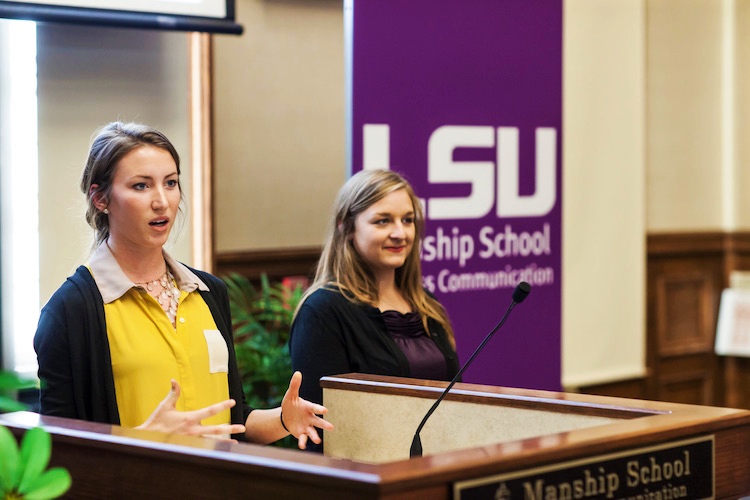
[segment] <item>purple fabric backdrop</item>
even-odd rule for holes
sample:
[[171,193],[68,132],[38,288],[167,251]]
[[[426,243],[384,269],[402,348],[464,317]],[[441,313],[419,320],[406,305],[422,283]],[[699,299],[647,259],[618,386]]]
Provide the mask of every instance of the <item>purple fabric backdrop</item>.
[[463,363],[505,311],[515,285],[522,279],[533,285],[529,298],[515,309],[506,324],[464,375],[464,381],[499,385],[559,390],[561,373],[561,290],[562,0],[346,0],[348,161],[350,171],[385,166],[405,174],[425,203],[427,220],[423,258],[424,281],[449,312],[456,334],[459,357]]

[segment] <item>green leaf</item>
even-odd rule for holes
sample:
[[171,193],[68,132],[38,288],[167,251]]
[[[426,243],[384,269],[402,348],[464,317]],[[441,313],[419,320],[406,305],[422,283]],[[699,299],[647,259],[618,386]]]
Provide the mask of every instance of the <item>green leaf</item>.
[[51,452],[51,438],[49,434],[39,427],[28,430],[23,437],[20,454],[20,479],[18,483],[18,492],[26,491],[29,485],[40,476],[48,464]]
[[16,439],[7,428],[0,426],[0,486],[6,490],[14,490],[17,483],[17,479],[19,456]]
[[15,390],[37,387],[37,384],[35,380],[27,379],[23,379],[19,377],[15,374],[10,372],[0,372],[0,389]]
[[46,500],[58,497],[65,493],[70,487],[72,483],[71,477],[68,471],[59,467],[55,467],[45,472],[29,485],[28,491],[18,491],[25,494],[25,500]]
[[264,302],[268,302],[270,298],[270,290],[269,281],[267,276],[264,272],[261,275],[261,288]]
[[17,411],[23,411],[28,409],[28,406],[10,397],[0,394],[0,413],[6,412]]

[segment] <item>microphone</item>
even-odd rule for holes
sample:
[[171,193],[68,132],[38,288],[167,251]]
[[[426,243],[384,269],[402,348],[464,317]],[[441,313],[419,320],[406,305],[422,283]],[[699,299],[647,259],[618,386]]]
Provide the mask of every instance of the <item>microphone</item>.
[[503,324],[516,304],[521,303],[529,294],[531,287],[527,282],[522,282],[518,284],[513,293],[511,303],[501,320],[489,333],[463,366],[423,418],[416,431],[410,449],[410,458],[422,456],[422,447],[420,433],[426,422],[440,403],[445,397],[461,375],[487,343],[494,334]]

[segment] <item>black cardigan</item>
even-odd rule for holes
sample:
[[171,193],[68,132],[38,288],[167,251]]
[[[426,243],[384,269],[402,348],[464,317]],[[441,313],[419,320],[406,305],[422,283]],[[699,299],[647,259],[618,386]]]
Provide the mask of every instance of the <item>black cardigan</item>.
[[[42,310],[34,340],[34,346],[38,359],[41,385],[40,400],[42,414],[113,424],[120,424],[104,313],[103,300],[94,280],[87,268],[81,265],[56,292]],[[236,363],[228,298],[226,286],[221,280],[205,272],[191,269],[209,288],[208,292],[199,292],[207,305],[219,330],[226,341],[229,353],[229,370],[228,374],[229,394],[237,403],[231,410],[231,423],[244,424],[252,408],[245,404],[242,386]],[[241,434],[234,438],[244,439]]]
[[[353,303],[338,291],[322,288],[310,295],[300,308],[291,328],[289,343],[293,370],[300,370],[303,376],[300,394],[302,398],[322,404],[322,390],[319,383],[321,377],[352,372],[403,377],[410,377],[410,368],[407,358],[389,334],[386,324],[379,310],[368,305]],[[445,331],[438,322],[428,319],[430,337],[445,357],[447,376],[446,380],[451,380],[459,370],[458,358],[448,339]]]

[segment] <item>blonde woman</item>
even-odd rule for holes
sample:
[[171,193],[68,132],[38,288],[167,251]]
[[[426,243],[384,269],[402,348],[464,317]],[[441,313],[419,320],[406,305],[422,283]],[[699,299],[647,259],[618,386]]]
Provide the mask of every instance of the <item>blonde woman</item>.
[[41,413],[172,433],[232,436],[258,443],[270,443],[291,433],[298,438],[300,449],[310,440],[320,442],[315,427],[330,429],[330,424],[317,416],[327,409],[299,398],[300,374],[294,374],[280,408],[255,410],[245,405],[234,353],[228,298],[224,283],[212,275],[188,267],[176,261],[163,249],[178,215],[182,197],[179,156],[170,141],[157,130],[141,124],[113,122],[102,129],[92,143],[80,185],[88,203],[86,219],[95,231],[95,249],[87,266],[81,266],[57,291],[42,310],[34,342],[39,364]]
[[323,403],[319,380],[323,376],[353,372],[451,381],[459,369],[453,332],[445,309],[423,289],[419,253],[424,221],[421,205],[407,181],[395,172],[383,170],[366,170],[353,175],[339,192],[313,285],[306,293],[296,313],[290,336],[290,347],[293,369],[303,373],[300,396],[313,402]]

